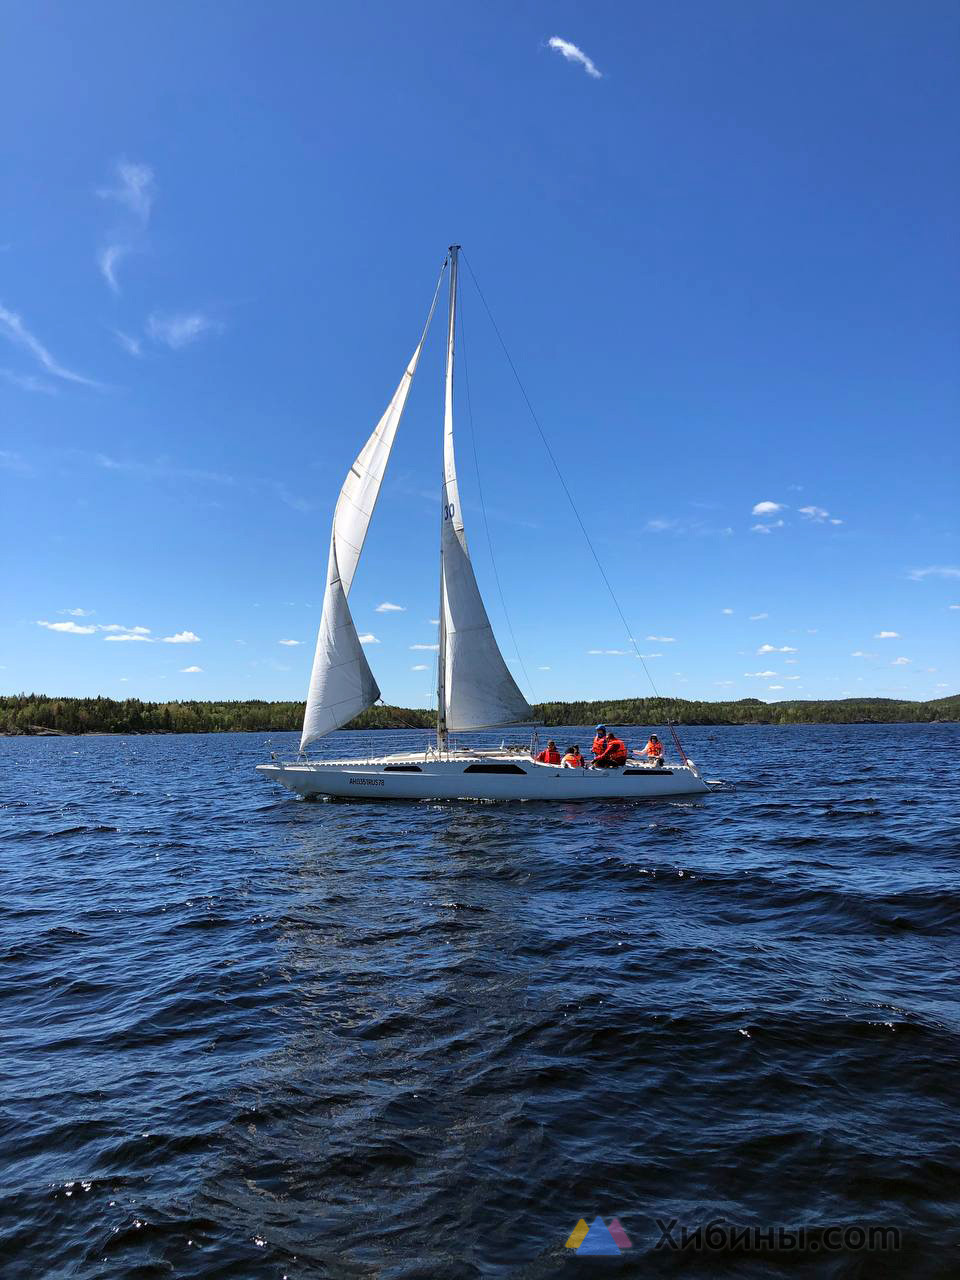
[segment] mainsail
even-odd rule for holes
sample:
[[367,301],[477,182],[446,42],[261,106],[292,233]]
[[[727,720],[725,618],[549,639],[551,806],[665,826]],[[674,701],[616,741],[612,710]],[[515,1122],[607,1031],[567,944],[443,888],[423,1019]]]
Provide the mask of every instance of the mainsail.
[[326,586],[300,745],[302,753],[311,742],[346,723],[379,699],[380,691],[367,662],[348,604],[348,596],[406,401],[437,302],[443,269],[441,273],[421,339],[383,416],[350,469],[339,495],[332,526]]
[[444,478],[442,500],[441,557],[441,624],[438,682],[438,702],[441,727],[453,732],[506,724],[532,721],[533,713],[510,672],[499,649],[479,591],[467,547],[457,482],[453,428],[453,379],[457,282],[457,246],[450,249],[450,294],[447,341],[444,432]]

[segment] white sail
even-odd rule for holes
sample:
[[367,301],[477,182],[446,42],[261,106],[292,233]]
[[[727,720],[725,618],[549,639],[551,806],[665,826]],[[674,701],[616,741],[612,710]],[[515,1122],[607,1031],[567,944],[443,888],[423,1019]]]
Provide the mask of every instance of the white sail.
[[437,301],[442,277],[442,271],[419,343],[384,414],[351,467],[339,495],[332,527],[327,580],[300,745],[301,753],[313,741],[346,723],[379,699],[380,692],[363,652],[348,604],[348,596],[406,401]]
[[532,720],[532,712],[503,659],[491,627],[468,553],[457,482],[453,428],[453,379],[457,274],[457,254],[454,246],[450,259],[451,270],[447,349],[444,430],[444,480],[442,498],[441,562],[441,643],[438,685],[442,726],[451,731],[462,731]]

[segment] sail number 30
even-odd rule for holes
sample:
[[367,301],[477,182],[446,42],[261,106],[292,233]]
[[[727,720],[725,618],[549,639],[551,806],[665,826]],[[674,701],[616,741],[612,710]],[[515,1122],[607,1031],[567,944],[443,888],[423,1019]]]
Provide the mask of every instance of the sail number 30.
[[448,503],[443,505],[443,517],[445,521],[453,518],[455,511],[455,503]]

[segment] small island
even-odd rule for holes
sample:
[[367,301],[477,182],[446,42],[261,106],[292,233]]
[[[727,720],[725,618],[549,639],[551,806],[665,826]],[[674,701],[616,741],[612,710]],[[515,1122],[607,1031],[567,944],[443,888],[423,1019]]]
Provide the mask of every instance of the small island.
[[[0,735],[144,734],[300,731],[305,703],[255,700],[146,702],[138,699],[76,698],[25,694],[0,697]],[[726,702],[646,698],[541,703],[533,707],[538,722],[546,726],[609,724],[628,725],[656,725],[670,722],[693,726],[950,722],[960,719],[960,694],[923,702],[863,697],[832,700],[793,700],[766,702],[752,697]],[[346,729],[432,729],[435,725],[435,711],[377,705],[361,713]]]

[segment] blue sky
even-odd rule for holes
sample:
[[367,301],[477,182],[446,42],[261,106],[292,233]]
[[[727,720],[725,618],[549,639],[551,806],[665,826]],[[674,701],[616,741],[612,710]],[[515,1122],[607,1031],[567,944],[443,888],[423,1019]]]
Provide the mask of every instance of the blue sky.
[[[693,697],[939,696],[960,691],[957,490],[960,12],[952,1],[834,3],[419,5],[16,3],[5,6],[0,88],[7,129],[0,164],[0,523],[5,567],[0,619],[0,689],[124,697],[303,697],[318,618],[333,502],[346,469],[383,409],[416,342],[446,244],[463,243],[661,692]],[[532,698],[638,696],[650,692],[465,272],[463,303],[477,460],[497,566]],[[439,324],[418,373],[350,603],[386,700],[426,706],[432,690],[437,597],[441,401]],[[489,561],[462,376],[457,401],[461,486],[472,553],[505,656],[516,659]]]

